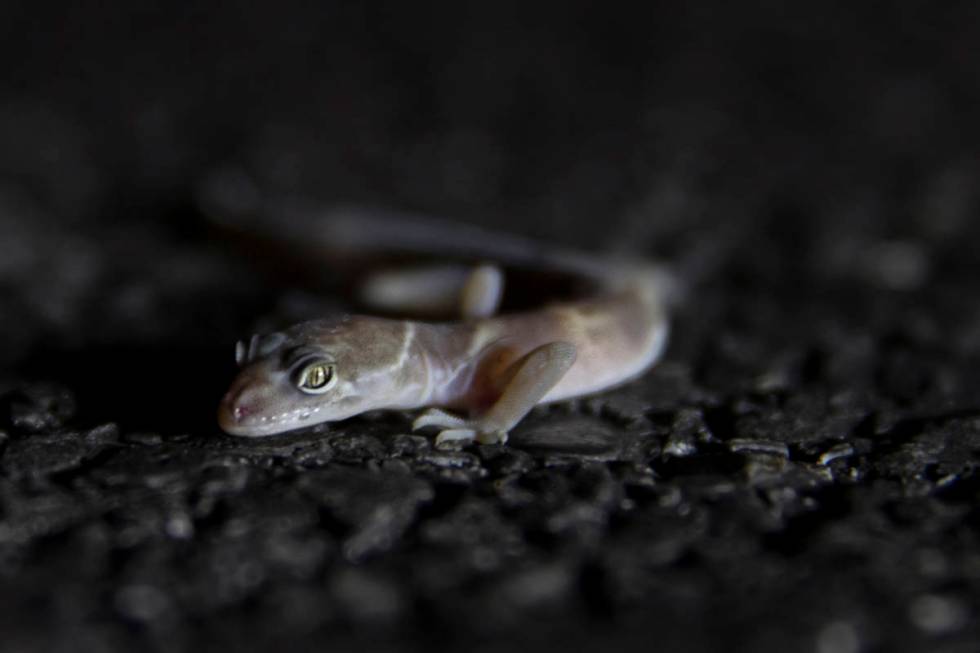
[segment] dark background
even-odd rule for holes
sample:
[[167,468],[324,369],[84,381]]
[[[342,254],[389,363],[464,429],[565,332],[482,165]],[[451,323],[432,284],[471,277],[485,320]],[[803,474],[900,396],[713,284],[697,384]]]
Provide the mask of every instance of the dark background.
[[[980,448],[980,305],[976,272],[980,43],[976,3],[650,3],[638,9],[587,2],[509,3],[34,3],[6,1],[0,7],[0,635],[8,651],[305,647],[314,650],[536,649],[660,647],[665,650],[974,651],[978,645],[977,453]],[[691,277],[666,362],[631,386],[530,417],[510,445],[437,454],[396,414],[258,442],[223,437],[212,420],[214,407],[232,374],[233,342],[244,334],[339,307],[339,299],[285,279],[269,252],[230,246],[196,206],[201,187],[217,178],[245,191],[416,210],[594,251],[643,254],[672,263]]]

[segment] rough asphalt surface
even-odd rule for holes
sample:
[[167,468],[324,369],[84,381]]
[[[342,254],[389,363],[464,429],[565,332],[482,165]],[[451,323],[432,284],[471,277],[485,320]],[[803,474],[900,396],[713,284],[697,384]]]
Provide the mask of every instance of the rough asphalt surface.
[[[29,9],[7,12],[0,111],[0,636],[3,651],[368,650],[655,650],[848,653],[887,651],[968,652],[980,649],[980,286],[976,256],[980,207],[975,74],[980,68],[971,6],[940,10],[906,1],[889,14],[848,8],[779,16],[720,7],[612,17],[581,7],[560,12],[460,9],[423,15],[406,9],[138,10],[124,4],[102,15],[63,6],[56,35]],[[441,452],[410,431],[408,414],[372,415],[267,440],[234,439],[217,431],[213,408],[231,377],[234,340],[291,320],[344,308],[337,297],[286,282],[282,262],[223,242],[195,209],[194,191],[214,170],[248,175],[266,190],[434,212],[595,251],[629,251],[673,262],[691,273],[694,286],[678,309],[668,356],[656,370],[619,390],[535,412],[507,445]]]

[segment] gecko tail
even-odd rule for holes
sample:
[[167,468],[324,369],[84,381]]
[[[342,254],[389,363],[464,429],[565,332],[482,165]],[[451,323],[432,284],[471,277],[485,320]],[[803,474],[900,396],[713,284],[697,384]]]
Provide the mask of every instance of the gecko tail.
[[639,281],[668,308],[684,301],[690,287],[689,270],[670,268],[641,260],[613,258],[559,247],[533,239],[495,231],[478,226],[402,211],[343,205],[327,206],[293,197],[272,199],[261,192],[246,173],[232,169],[223,169],[213,173],[197,191],[198,206],[210,222],[226,231],[260,238],[298,252],[315,252],[321,260],[337,262],[384,259],[393,255],[433,258],[450,263],[451,274],[440,274],[436,280],[456,285],[466,269],[452,266],[452,262],[471,264],[490,262],[510,267],[547,271],[589,280],[599,286],[614,287]]
[[386,255],[401,255],[467,261],[490,261],[510,266],[547,269],[592,277],[602,277],[606,266],[604,259],[560,248],[529,238],[498,232],[478,226],[405,211],[345,205],[326,206],[295,197],[268,198],[258,189],[247,174],[233,169],[223,169],[211,174],[198,189],[196,198],[198,206],[208,221],[225,231],[265,237],[270,241],[293,245],[299,250],[315,249],[329,259],[346,260],[352,257],[380,257]]

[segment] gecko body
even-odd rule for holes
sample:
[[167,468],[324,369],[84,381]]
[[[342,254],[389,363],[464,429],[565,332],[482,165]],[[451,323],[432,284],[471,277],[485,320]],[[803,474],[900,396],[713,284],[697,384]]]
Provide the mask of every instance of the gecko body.
[[[669,333],[666,309],[669,281],[660,269],[646,264],[616,264],[551,254],[543,259],[578,269],[596,283],[597,293],[587,298],[544,305],[537,310],[495,315],[503,289],[502,274],[495,265],[481,265],[454,281],[433,283],[433,274],[387,275],[368,295],[386,297],[385,285],[399,288],[389,305],[397,304],[407,284],[424,285],[406,295],[418,298],[428,288],[457,300],[461,319],[447,323],[350,315],[307,322],[239,344],[235,354],[241,370],[219,405],[218,420],[223,431],[238,436],[267,436],[324,422],[339,421],[371,410],[427,409],[413,422],[413,429],[438,429],[437,446],[445,447],[475,441],[483,443],[506,442],[508,432],[536,405],[599,392],[639,376],[661,357]],[[505,247],[503,258],[542,258],[537,250],[514,253],[522,248]]]

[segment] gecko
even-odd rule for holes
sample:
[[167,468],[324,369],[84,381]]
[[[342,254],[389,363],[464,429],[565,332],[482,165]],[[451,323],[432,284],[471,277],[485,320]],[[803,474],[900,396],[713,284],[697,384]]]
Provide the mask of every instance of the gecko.
[[[414,306],[456,304],[457,319],[432,321],[347,314],[309,321],[278,331],[254,336],[236,345],[236,362],[241,368],[220,402],[217,415],[220,429],[234,436],[268,436],[379,410],[421,411],[412,424],[413,431],[434,430],[436,448],[453,448],[473,443],[506,444],[509,432],[536,406],[597,393],[637,378],[658,361],[664,352],[669,331],[668,310],[672,282],[670,274],[655,264],[602,259],[458,225],[346,210],[325,216],[296,234],[296,242],[317,243],[324,252],[344,252],[358,249],[444,252],[490,262],[464,267],[432,267],[380,272],[365,279],[361,295],[367,303],[388,309],[410,309]],[[532,265],[571,272],[591,282],[595,292],[577,299],[544,303],[536,309],[498,313],[504,286],[502,263]]]

